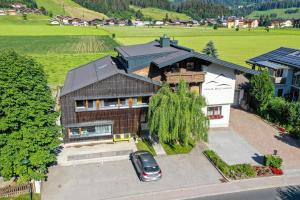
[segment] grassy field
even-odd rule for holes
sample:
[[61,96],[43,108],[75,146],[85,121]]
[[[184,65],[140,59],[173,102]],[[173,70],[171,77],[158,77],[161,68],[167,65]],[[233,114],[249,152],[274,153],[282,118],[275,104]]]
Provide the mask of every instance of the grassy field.
[[259,18],[259,16],[264,15],[269,15],[273,13],[277,14],[277,18],[289,19],[296,18],[300,18],[300,10],[296,13],[288,14],[284,12],[287,10],[294,10],[298,8],[289,8],[287,9],[274,9],[263,11],[253,11],[249,16],[248,14],[247,18]]
[[42,7],[41,6],[45,7],[48,11],[52,11],[54,15],[68,15],[73,17],[77,17],[87,19],[91,19],[98,18],[102,19],[103,18],[107,18],[107,16],[102,13],[100,13],[84,8],[71,0],[36,0],[38,7]]
[[[43,36],[56,35],[54,36],[61,35],[108,35],[109,33],[105,30],[101,29],[97,29],[94,27],[85,27],[63,26],[56,26],[46,25],[46,23],[42,25],[20,25],[2,24],[0,19],[0,36]],[[2,17],[1,15],[0,18]]]
[[166,17],[166,13],[168,14],[168,18],[171,19],[180,19],[182,20],[191,19],[190,17],[184,14],[170,11],[164,10],[157,8],[152,8],[150,7],[146,8],[142,8],[137,6],[129,6],[136,11],[140,10],[144,16],[145,17],[150,18],[154,20],[161,20],[165,18]]
[[111,52],[107,51],[109,52],[96,53],[76,54],[32,54],[31,56],[44,66],[45,71],[48,76],[48,83],[51,88],[54,89],[58,86],[62,86],[66,77],[67,72],[71,69],[75,68],[100,58],[109,55],[115,55],[115,52]]
[[8,31],[6,30],[5,30],[5,26],[3,25],[14,25],[12,26],[21,25],[43,25],[47,24],[50,18],[48,16],[40,15],[31,14],[27,15],[27,21],[26,19],[25,21],[21,15],[11,16],[0,16],[0,26],[4,26],[0,30],[0,32],[5,31]]
[[245,60],[282,46],[289,47],[300,48],[300,29],[278,29],[267,32],[263,29],[247,30],[243,29],[237,32],[237,31],[229,29],[222,29],[214,30],[210,28],[175,28],[169,27],[165,28],[129,27],[108,27],[104,29],[112,33],[112,32],[116,34],[116,39],[120,44],[127,45],[143,43],[151,41],[158,38],[165,33],[175,39],[178,40],[180,45],[189,47],[197,51],[201,51],[209,40],[213,40],[218,50],[220,58],[238,64],[246,66]]
[[9,48],[13,47],[17,51],[21,53],[32,54],[66,54],[97,53],[106,52],[111,50],[118,45],[117,43],[108,36],[0,36],[0,49]]
[[[191,28],[183,27],[141,27],[105,27],[96,29],[95,27],[52,26],[41,24],[41,20],[46,21],[46,17],[40,19],[36,16],[33,16],[32,23],[15,22],[15,15],[7,21],[0,15],[0,48],[11,48],[28,55],[32,56],[45,66],[45,69],[49,77],[49,83],[52,88],[63,84],[66,74],[68,70],[109,54],[115,54],[112,49],[119,43],[125,45],[145,43],[156,39],[165,34],[179,41],[179,44],[185,46],[201,51],[209,40],[213,40],[218,50],[221,59],[246,66],[245,60],[282,46],[289,47],[300,48],[300,29],[278,29],[267,32],[263,29],[247,30],[241,29],[239,32],[231,29],[222,29],[214,30],[211,28],[195,27]],[[115,43],[109,36],[114,33],[116,34]]]

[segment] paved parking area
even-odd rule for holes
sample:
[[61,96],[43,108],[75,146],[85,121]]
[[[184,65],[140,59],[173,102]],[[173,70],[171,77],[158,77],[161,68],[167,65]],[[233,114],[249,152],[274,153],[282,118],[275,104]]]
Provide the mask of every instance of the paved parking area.
[[195,149],[193,152],[187,155],[163,156],[155,157],[162,170],[163,176],[160,181],[146,183],[142,182],[141,183],[137,177],[131,162],[128,160],[122,160],[110,162],[106,162],[97,164],[89,164],[73,166],[58,166],[50,168],[48,180],[42,184],[42,200],[74,200],[91,199],[95,200],[106,199],[149,192],[156,192],[164,190],[168,190],[209,184],[220,183],[221,176],[203,155],[200,150]]
[[239,109],[232,108],[231,110],[230,127],[250,144],[264,154],[272,154],[276,150],[283,159],[283,166],[284,170],[300,170],[300,144],[293,139],[287,135],[283,135],[279,134],[278,130],[273,127],[254,114],[249,113]]
[[208,143],[209,148],[215,151],[227,164],[231,165],[236,164],[249,163],[254,165],[258,165],[262,164],[263,160],[262,154],[252,146],[244,139],[238,135],[235,131],[230,128],[218,128],[216,129],[211,129],[209,132],[209,145]]

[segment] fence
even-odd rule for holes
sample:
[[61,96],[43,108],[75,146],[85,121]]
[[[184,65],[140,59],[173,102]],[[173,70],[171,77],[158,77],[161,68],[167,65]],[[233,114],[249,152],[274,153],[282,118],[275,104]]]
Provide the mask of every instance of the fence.
[[17,196],[23,194],[29,193],[30,189],[32,189],[32,185],[30,184],[23,184],[21,185],[13,186],[9,186],[2,188],[0,188],[0,198],[3,197],[8,197]]

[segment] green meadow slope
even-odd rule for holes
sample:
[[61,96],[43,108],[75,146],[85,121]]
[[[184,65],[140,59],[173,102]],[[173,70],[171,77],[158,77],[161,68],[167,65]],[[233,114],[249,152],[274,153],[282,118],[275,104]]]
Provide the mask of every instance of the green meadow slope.
[[85,8],[76,3],[71,0],[36,0],[38,7],[42,7],[41,6],[45,7],[48,11],[53,11],[51,12],[55,15],[68,15],[73,17],[77,17],[86,19],[101,18],[99,19],[106,18],[108,17],[105,14],[93,11]]
[[[276,18],[289,19],[296,18],[300,18],[300,8],[289,8],[287,9],[274,9],[263,11],[253,11],[251,14],[246,17],[249,18],[258,18],[262,15],[278,14]],[[297,10],[295,9],[299,9],[299,11],[295,13],[290,13],[292,14],[285,13],[286,10]]]
[[166,14],[168,14],[168,18],[171,19],[179,19],[184,20],[191,19],[190,17],[185,14],[169,11],[157,8],[153,8],[149,7],[147,8],[143,8],[136,6],[132,6],[131,4],[130,8],[134,9],[136,11],[140,10],[144,16],[144,17],[153,19],[154,20],[161,20],[165,18],[166,16]]

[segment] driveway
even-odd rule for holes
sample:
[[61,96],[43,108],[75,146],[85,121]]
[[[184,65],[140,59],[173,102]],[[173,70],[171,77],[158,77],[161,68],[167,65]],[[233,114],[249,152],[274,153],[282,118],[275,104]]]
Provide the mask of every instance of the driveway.
[[158,191],[175,189],[209,184],[220,183],[221,176],[202,154],[197,148],[187,155],[163,156],[155,157],[161,167],[163,175],[162,179],[160,181],[147,183],[141,182],[138,179],[131,162],[128,160],[122,160],[110,162],[105,162],[102,164],[89,164],[73,166],[58,166],[50,168],[48,179],[42,186],[42,200],[72,200],[93,199],[93,200],[114,198],[117,197]]
[[259,165],[263,163],[263,158],[261,153],[247,142],[247,141],[238,135],[235,131],[230,128],[217,128],[215,129],[210,129],[209,134],[209,145],[208,143],[209,148],[215,151],[227,164],[231,165],[236,164],[249,163],[253,165]]
[[257,116],[239,109],[232,108],[231,110],[230,127],[256,149],[260,152],[264,154],[272,154],[276,150],[283,159],[283,168],[286,170],[300,170],[300,145],[294,140],[287,135],[280,135],[277,129],[276,129],[267,123]]

